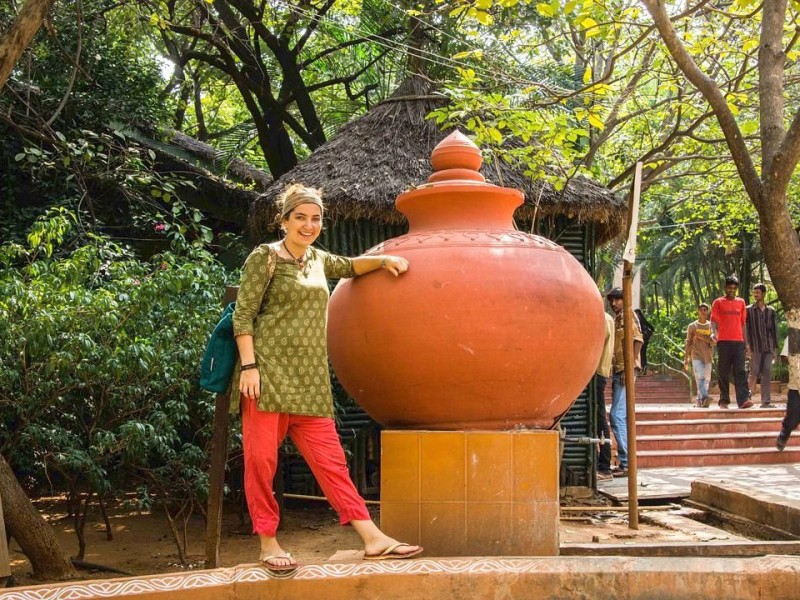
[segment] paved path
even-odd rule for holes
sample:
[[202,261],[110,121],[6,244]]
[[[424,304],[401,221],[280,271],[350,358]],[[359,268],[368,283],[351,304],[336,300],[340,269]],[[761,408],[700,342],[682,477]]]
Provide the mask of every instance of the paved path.
[[[638,496],[640,500],[689,497],[692,481],[700,479],[711,481],[735,483],[737,486],[754,488],[795,500],[800,500],[800,463],[769,465],[698,467],[641,469],[638,474]],[[626,501],[628,496],[628,478],[616,478],[612,481],[598,481],[598,490],[615,498],[620,501]]]
[[[640,499],[663,499],[689,497],[692,481],[699,479],[732,482],[738,485],[767,491],[795,500],[800,500],[800,463],[742,466],[680,467],[641,469],[638,474],[638,495]],[[612,481],[598,481],[598,490],[621,501],[627,501],[628,478],[617,478]],[[637,404],[637,412],[681,411],[691,410],[704,411],[708,409],[688,408],[686,404]],[[776,404],[775,419],[775,432],[777,436],[785,405],[785,397],[773,395]],[[790,443],[794,445],[800,442],[793,437]],[[800,438],[800,430],[794,435]],[[738,409],[730,409],[734,412]]]

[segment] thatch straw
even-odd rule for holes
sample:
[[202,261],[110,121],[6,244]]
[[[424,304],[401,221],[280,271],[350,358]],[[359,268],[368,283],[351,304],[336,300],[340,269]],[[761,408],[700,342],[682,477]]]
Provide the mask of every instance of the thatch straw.
[[[395,224],[401,223],[405,217],[394,208],[395,197],[411,187],[425,182],[432,171],[429,160],[434,146],[451,132],[440,130],[433,120],[425,120],[426,115],[447,102],[447,98],[436,93],[434,83],[421,76],[413,76],[405,81],[392,96],[361,117],[343,126],[336,136],[316,150],[312,155],[273,183],[250,207],[249,232],[256,238],[264,238],[275,218],[274,198],[287,184],[293,182],[323,188],[326,202],[326,219],[366,219]],[[560,193],[547,183],[535,181],[501,161],[483,166],[481,171],[489,182],[522,190],[525,194],[525,204],[514,213],[517,220],[530,222],[535,213],[537,218],[558,215],[596,224],[596,237],[601,243],[619,234],[624,224],[626,213],[625,201],[601,186],[583,177],[574,178]]]

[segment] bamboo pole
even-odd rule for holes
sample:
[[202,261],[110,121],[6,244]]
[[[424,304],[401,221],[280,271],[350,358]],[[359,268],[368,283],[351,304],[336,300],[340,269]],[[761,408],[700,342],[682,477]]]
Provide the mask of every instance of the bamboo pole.
[[[205,547],[206,555],[205,568],[217,568],[219,564],[219,552],[221,533],[225,468],[227,462],[228,430],[228,415],[230,403],[230,395],[222,393],[216,395],[214,419],[211,444],[211,455],[209,469],[209,482]],[[222,304],[224,306],[231,302],[235,301],[238,287],[227,287]]]
[[[310,501],[314,501],[329,502],[325,496],[320,496],[310,495],[291,493],[283,493],[284,498],[306,500]],[[372,500],[364,499],[364,502],[368,505],[380,505],[380,500]]]
[[632,272],[635,261],[635,255],[638,219],[639,198],[641,185],[642,163],[638,162],[636,168],[628,209],[628,238],[623,257],[623,299],[624,353],[628,449],[628,490],[629,528],[635,530],[639,528],[636,444],[635,381],[635,364],[633,330],[632,287]]

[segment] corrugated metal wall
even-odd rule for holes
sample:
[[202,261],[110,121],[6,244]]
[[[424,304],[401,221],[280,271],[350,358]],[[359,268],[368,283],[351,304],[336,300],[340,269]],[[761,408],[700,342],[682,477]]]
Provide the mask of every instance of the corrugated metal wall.
[[[594,278],[595,268],[594,230],[592,225],[581,225],[562,216],[544,223],[538,233],[558,243],[571,253],[588,271]],[[570,443],[565,443],[562,456],[561,473],[561,485],[578,486],[594,486],[594,468],[597,452],[594,444],[589,445]],[[561,420],[561,425],[567,438],[593,437],[595,429],[595,400],[594,387],[590,384],[581,394],[572,407]]]

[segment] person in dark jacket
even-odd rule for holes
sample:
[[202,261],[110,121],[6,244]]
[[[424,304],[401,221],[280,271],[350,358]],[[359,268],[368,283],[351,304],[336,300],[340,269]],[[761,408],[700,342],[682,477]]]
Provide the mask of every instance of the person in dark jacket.
[[655,331],[653,326],[645,317],[641,309],[637,308],[634,311],[639,321],[639,325],[643,336],[643,344],[641,348],[641,353],[640,357],[641,361],[641,371],[638,375],[643,376],[647,374],[648,365],[647,358],[647,349],[649,341]]

